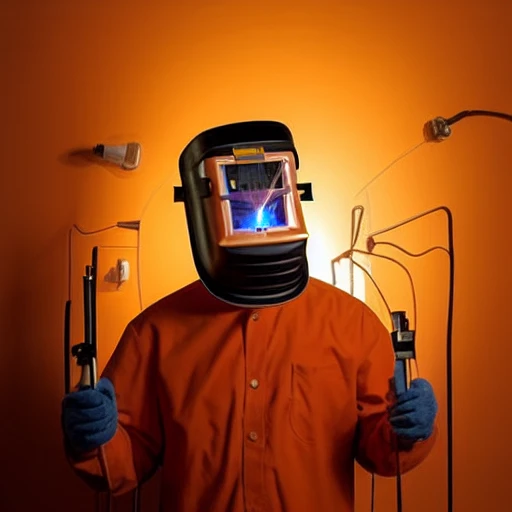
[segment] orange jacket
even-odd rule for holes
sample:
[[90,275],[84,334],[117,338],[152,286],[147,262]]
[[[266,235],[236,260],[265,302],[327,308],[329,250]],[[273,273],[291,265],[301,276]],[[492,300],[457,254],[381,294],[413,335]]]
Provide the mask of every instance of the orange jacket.
[[[152,305],[129,324],[103,374],[115,385],[120,424],[113,439],[97,451],[81,456],[67,452],[75,471],[95,488],[108,485],[115,495],[128,492],[162,466],[161,511],[175,512],[352,512],[354,507],[354,458],[369,471],[384,476],[396,475],[396,452],[387,414],[389,402],[389,379],[393,376],[394,356],[389,333],[367,305],[327,284],[312,278],[306,290],[299,298],[283,306],[254,310],[238,309],[215,298],[198,281]],[[436,435],[400,451],[401,473],[411,470],[429,454]]]

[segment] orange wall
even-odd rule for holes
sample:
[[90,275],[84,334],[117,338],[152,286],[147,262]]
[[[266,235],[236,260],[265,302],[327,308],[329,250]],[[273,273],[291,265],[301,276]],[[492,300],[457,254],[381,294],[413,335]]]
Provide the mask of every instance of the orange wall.
[[[59,418],[63,384],[62,325],[67,289],[67,230],[74,222],[89,230],[138,217],[155,187],[167,179],[146,210],[141,235],[141,275],[144,306],[195,278],[182,206],[172,204],[172,186],[178,183],[177,158],[185,143],[200,130],[222,123],[257,118],[280,119],[291,126],[301,157],[301,180],[315,182],[316,203],[304,205],[311,236],[310,249],[312,274],[330,280],[329,260],[348,247],[349,216],[357,190],[398,154],[420,141],[423,122],[437,115],[450,116],[463,109],[482,108],[512,112],[512,78],[508,63],[511,49],[512,3],[501,1],[414,2],[399,1],[258,1],[137,2],[133,0],[79,3],[54,1],[13,3],[2,6],[3,82],[1,190],[2,256],[0,375],[4,477],[0,481],[0,509],[9,512],[39,510],[90,512],[94,503],[90,491],[68,470],[61,448]],[[509,200],[512,125],[496,120],[468,119],[455,126],[452,138],[440,145],[426,145],[395,166],[371,187],[364,201],[371,211],[370,230],[377,229],[434,206],[448,204],[455,215],[457,260],[454,350],[455,453],[455,503],[457,511],[503,510],[511,425],[506,378],[511,351],[506,320],[511,274],[506,261]],[[441,421],[445,422],[444,340],[447,264],[442,254],[413,263],[420,309],[418,341],[421,374],[433,381],[441,404]],[[404,478],[406,509],[420,512],[445,511],[445,435],[443,431],[437,448],[421,468]],[[100,366],[104,364],[125,324],[139,310],[134,279],[120,292],[103,289],[99,296]],[[135,139],[143,145],[142,166],[126,176],[107,166],[78,157],[72,152],[101,143],[120,143]],[[74,341],[80,341],[80,277],[92,245],[134,245],[135,233],[115,231],[73,241]],[[437,218],[390,238],[418,251],[424,248],[423,236],[436,243],[445,242],[442,218]],[[395,308],[411,308],[403,278],[377,262],[373,272]],[[382,512],[394,510],[393,480],[377,480],[377,507]],[[131,261],[135,277],[135,251],[128,249],[102,249],[100,263],[105,272],[122,255]],[[358,510],[367,510],[369,477],[358,472]]]

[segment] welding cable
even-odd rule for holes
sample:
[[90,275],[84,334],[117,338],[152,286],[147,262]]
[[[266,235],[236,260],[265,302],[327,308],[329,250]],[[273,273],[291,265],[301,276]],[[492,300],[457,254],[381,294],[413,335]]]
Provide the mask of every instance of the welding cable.
[[[416,258],[424,256],[436,250],[442,250],[450,256],[450,279],[448,325],[447,330],[447,360],[448,364],[447,377],[447,386],[449,391],[448,408],[452,412],[452,399],[451,395],[452,387],[451,351],[452,339],[453,297],[454,266],[453,249],[453,225],[451,211],[444,207],[438,208],[425,212],[398,224],[372,234],[367,237],[367,243],[368,251],[361,251],[353,248],[358,240],[365,207],[359,206],[353,209],[352,228],[353,235],[351,243],[352,249],[332,261],[337,262],[344,257],[349,257],[359,268],[365,272],[375,286],[375,281],[364,267],[353,261],[353,253],[359,253],[384,258],[396,263],[406,271],[415,297],[414,286],[411,274],[404,266],[394,259],[386,256],[374,253],[374,248],[378,245],[385,245],[393,247],[410,256]],[[413,253],[404,249],[398,245],[390,242],[375,242],[374,237],[398,228],[413,221],[429,215],[443,209],[448,216],[449,249],[439,246],[432,247],[419,253]],[[448,474],[449,503],[452,503],[453,495],[451,490],[453,486],[453,479],[452,475],[453,469],[452,446],[452,422],[451,413],[449,413],[448,435],[449,439]],[[398,512],[400,512],[402,507],[400,471],[397,475],[397,496]],[[374,509],[375,477],[372,473],[372,512]],[[390,309],[385,300],[381,289],[377,288],[380,296],[384,301],[389,313]],[[357,223],[354,219],[354,211],[360,214]],[[411,361],[408,360],[409,375],[412,375]],[[414,316],[414,327],[417,327],[416,310]],[[415,361],[417,377],[419,372],[417,359]],[[399,459],[397,453],[397,467],[399,470]],[[336,284],[334,278],[333,284]]]
[[[85,231],[75,225],[69,230],[68,265],[68,299],[66,303],[65,318],[65,341],[64,345],[65,351],[65,394],[71,393],[71,373],[69,357],[71,350],[71,313],[72,281],[71,277],[72,273],[72,236],[73,230],[78,231],[80,235],[87,236],[106,231],[114,228],[117,226],[110,226],[91,232]],[[110,484],[110,478],[103,446],[101,446],[99,453],[99,464],[106,479]],[[102,497],[103,493],[97,491],[96,496],[96,511],[99,512],[102,508]],[[112,494],[106,491],[107,508],[107,512],[111,511],[113,507]],[[96,257],[93,255],[93,263],[94,273],[97,274],[97,262],[94,261]],[[97,254],[96,249],[102,246],[96,246],[95,250],[93,254]],[[96,292],[96,282],[94,285],[94,296]],[[96,302],[94,297],[93,303]]]
[[366,190],[376,181],[390,169],[400,161],[410,155],[428,142],[427,140],[422,140],[411,147],[398,156],[385,167],[360,189],[355,196],[357,198]]
[[356,193],[355,198],[359,197],[363,192],[368,190],[370,186],[400,161],[409,156],[414,152],[426,144],[430,143],[443,141],[451,135],[451,126],[464,119],[470,117],[488,117],[501,119],[512,123],[512,115],[498,111],[482,110],[464,110],[448,118],[439,116],[426,122],[423,128],[423,140],[414,145],[398,156],[372,178]]
[[[418,253],[414,253],[407,250],[397,244],[391,242],[385,241],[381,241],[377,242],[372,239],[368,239],[367,242],[369,252],[373,255],[373,251],[375,247],[380,246],[388,246],[393,248],[413,258],[419,258],[436,251],[442,251],[449,255],[449,251],[447,248],[440,246],[434,246],[427,249]],[[418,378],[420,375],[418,363],[417,359],[415,357],[414,361],[416,373],[415,378]],[[412,375],[412,367],[411,360],[408,360],[408,367],[409,375]]]
[[[65,308],[64,343],[65,371],[64,369],[65,391],[66,395],[70,392],[71,384],[71,373],[69,361],[69,355],[71,351],[71,307],[72,303],[71,299],[72,295],[72,240],[73,232],[77,232],[81,236],[94,236],[112,230],[125,228],[137,230],[137,241],[135,246],[97,246],[100,248],[136,248],[137,253],[136,257],[137,261],[137,284],[139,308],[141,312],[144,308],[142,292],[141,267],[141,226],[144,215],[156,195],[173,177],[169,176],[158,185],[153,191],[141,210],[141,214],[138,221],[125,222],[121,222],[94,230],[88,230],[83,228],[76,224],[73,225],[68,234],[68,297]],[[139,486],[134,489],[133,497],[132,510],[135,512],[139,511],[141,506],[141,495]],[[110,480],[103,450],[102,449],[100,462],[104,470],[107,480]],[[110,491],[107,495],[107,511],[110,512],[113,507],[113,501]],[[96,501],[96,510],[100,512],[101,494],[97,492]]]
[[499,118],[507,121],[512,122],[512,115],[505,113],[495,111],[481,110],[466,110],[461,112],[451,117],[446,119],[447,124],[450,125],[454,124],[465,118],[470,117],[478,116]]
[[[70,334],[70,321],[72,288],[72,245],[71,236],[74,229],[82,236],[89,236],[104,232],[119,227],[115,225],[93,231],[86,231],[74,224],[73,227],[70,231],[69,236],[68,267],[69,271],[68,292],[68,299],[66,303],[65,328],[65,393],[68,394],[71,390],[71,373],[69,361],[69,355],[71,351]],[[99,464],[110,489],[111,480],[108,468],[104,447],[101,446],[99,452]],[[133,512],[138,512],[140,509],[140,491],[138,486],[134,489],[133,504]],[[113,497],[111,491],[106,491],[106,508],[107,512],[113,511]],[[96,511],[99,512],[103,509],[101,497],[103,493],[97,491],[96,496]],[[110,248],[114,249],[133,248],[138,249],[138,246],[111,246],[99,245],[98,248]],[[141,282],[138,275],[138,282]]]
[[[68,273],[67,298],[65,306],[64,323],[64,386],[65,394],[69,394],[71,390],[71,373],[69,361],[69,356],[71,352],[71,324],[72,290],[72,272],[73,250],[73,232],[75,231],[82,236],[90,236],[119,227],[115,225],[93,231],[87,231],[74,224],[68,232]],[[98,248],[119,249],[137,249],[137,246],[113,246],[99,245]],[[140,287],[139,289],[139,298],[140,296]]]
[[[391,257],[366,251],[355,249],[351,249],[334,260],[332,260],[336,263],[343,257],[347,257],[352,259],[352,255],[356,253],[383,259],[394,263],[401,268],[406,274],[408,278],[411,290],[413,306],[413,329],[416,329],[417,323],[417,302],[416,295],[413,278],[410,272],[405,265],[395,259]],[[363,268],[362,265],[356,265],[360,268]],[[366,272],[367,276],[370,272]],[[390,324],[393,326],[393,323]],[[355,261],[352,262],[356,263]]]
[[[335,258],[331,263],[333,272],[333,284],[336,285],[334,265],[344,258],[349,258],[352,264],[361,269],[367,275],[379,294],[387,310],[390,320],[391,330],[394,330],[393,318],[391,309],[382,290],[368,270],[353,259],[353,253],[360,253],[382,258],[393,262],[401,267],[406,273],[409,279],[412,291],[414,305],[414,327],[416,320],[416,304],[414,284],[410,273],[404,265],[390,257],[352,249]],[[402,489],[400,463],[398,443],[396,443],[396,463],[397,471],[396,475],[397,495],[397,512],[402,512]],[[375,477],[375,473],[371,473],[371,512],[375,511],[375,490],[376,484]],[[409,376],[411,373],[410,360],[409,362]],[[415,358],[416,364],[417,368],[417,362]]]
[[[390,307],[381,289],[373,277],[369,272],[369,271],[356,261],[353,261],[353,264],[359,268],[365,273],[376,289],[379,294],[384,305],[385,306],[389,316],[390,323],[392,326],[392,312]],[[332,262],[334,264],[338,262],[337,259]],[[340,261],[343,258],[338,257]]]
[[[344,258],[349,258],[350,294],[354,296],[354,265],[361,269],[371,281],[378,293],[387,310],[390,320],[391,330],[394,329],[393,319],[391,309],[381,289],[376,282],[367,269],[355,261],[353,257],[354,253],[366,254],[376,256],[370,251],[362,251],[355,249],[360,236],[365,209],[361,204],[352,208],[351,223],[351,249],[331,261],[332,281],[333,285],[336,286],[336,279],[335,264],[340,262]],[[416,296],[412,277],[408,269],[399,262],[391,258],[383,256],[375,255],[387,259],[400,266],[407,274],[411,287],[414,305],[413,324],[416,328]],[[401,478],[399,462],[399,454],[397,450],[396,458],[397,470],[397,496],[398,512],[401,512],[402,504]],[[371,472],[371,512],[375,511],[375,501],[376,479],[375,473]],[[417,360],[415,358],[417,373],[419,373]],[[409,360],[409,377],[411,374],[411,366]],[[395,159],[394,163],[398,161],[400,159]]]
[[[447,371],[448,447],[448,455],[447,459],[448,469],[448,512],[452,512],[453,508],[453,425],[452,396],[453,389],[452,382],[452,343],[453,321],[454,283],[454,262],[453,219],[451,211],[446,207],[442,207],[447,216],[448,226],[448,249],[436,246],[417,254],[406,251],[397,245],[389,242],[375,242],[373,238],[379,234],[395,229],[399,226],[393,226],[372,235],[373,247],[386,244],[394,247],[412,257],[421,257],[435,250],[442,250],[448,253],[450,266],[446,353],[447,351]],[[512,115],[501,112],[485,110],[464,110],[449,118],[437,117],[425,123],[423,131],[424,140],[405,151],[373,177],[354,197],[359,197],[364,190],[368,194],[369,187],[397,163],[424,145],[425,142],[439,142],[451,135],[451,126],[465,118],[478,116],[496,118],[512,122]],[[352,219],[352,228],[351,249],[354,249],[360,234],[362,216],[360,216],[358,226],[354,227],[354,219]],[[374,508],[375,477],[372,473],[372,512]],[[351,280],[351,292],[353,295],[353,264],[350,262]],[[333,284],[335,284],[335,275],[334,264],[332,264]],[[419,374],[417,360],[415,359],[417,373]],[[415,219],[412,219],[400,224],[401,226]],[[425,216],[439,209],[421,215]],[[369,275],[363,267],[359,266],[363,270]],[[371,238],[367,237],[367,244]],[[363,207],[355,207],[359,210]]]
[[[446,251],[449,257],[449,282],[448,307],[446,337],[446,352],[447,368],[446,372],[447,388],[447,469],[448,491],[448,512],[452,512],[453,508],[453,357],[452,353],[453,337],[453,317],[454,295],[455,263],[454,248],[453,217],[450,209],[444,206],[441,206],[417,215],[391,226],[380,230],[370,234],[367,240],[372,240],[376,237],[397,229],[419,219],[438,212],[444,212],[447,218],[448,245],[448,249],[441,247],[435,247],[421,253],[416,254],[406,252],[412,257],[420,257],[431,251],[436,249]],[[404,252],[406,251],[397,246],[400,249]],[[380,242],[374,242],[375,245]]]
[[[69,355],[71,351],[70,332],[72,285],[72,236],[73,230],[77,231],[81,236],[92,236],[118,227],[117,224],[96,230],[90,231],[85,230],[74,224],[69,233],[68,264],[68,299],[66,303],[65,322],[65,387],[65,393],[68,394],[71,390],[71,372],[70,368]],[[110,488],[111,480],[103,445],[99,451],[99,461],[102,472]],[[138,512],[140,509],[140,494],[139,487],[136,487],[134,491],[133,512]],[[105,499],[107,512],[113,511],[113,497],[111,492],[107,490]],[[96,511],[99,512],[103,509],[101,497],[103,493],[97,491],[96,496]],[[134,248],[138,249],[138,246],[105,246],[99,245],[98,248],[113,248],[117,249],[130,248]]]
[[[354,249],[356,245],[360,235],[364,210],[364,206],[356,206],[352,209],[351,222],[351,241],[350,250]],[[353,297],[355,291],[354,272],[354,262],[352,256],[349,259],[349,287],[350,293]],[[359,215],[357,218],[357,213]]]
[[368,242],[368,246],[372,247],[372,248],[380,245],[384,246],[388,246],[392,247],[409,256],[415,258],[421,257],[426,255],[437,250],[443,251],[447,254],[450,254],[447,248],[440,246],[434,246],[421,252],[417,253],[413,253],[403,248],[397,244],[390,242],[385,241],[377,242],[372,240]]

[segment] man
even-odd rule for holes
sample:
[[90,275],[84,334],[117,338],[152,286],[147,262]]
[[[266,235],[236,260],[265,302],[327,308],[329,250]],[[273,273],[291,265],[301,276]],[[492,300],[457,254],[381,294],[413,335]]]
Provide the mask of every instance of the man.
[[395,363],[390,335],[374,313],[362,302],[327,284],[309,277],[306,255],[307,235],[298,193],[309,188],[296,182],[298,158],[289,129],[276,122],[250,122],[223,126],[203,132],[190,142],[179,159],[183,188],[176,189],[176,200],[184,200],[193,256],[200,280],[166,297],[146,309],[129,324],[95,389],[82,389],[63,398],[63,425],[67,453],[74,470],[96,489],[109,489],[115,494],[127,493],[162,467],[161,510],[168,512],[348,512],[354,511],[354,459],[370,472],[385,476],[397,475],[397,461],[402,473],[415,468],[429,453],[435,440],[437,403],[431,385],[423,379],[413,380],[409,389],[396,397],[390,392]]

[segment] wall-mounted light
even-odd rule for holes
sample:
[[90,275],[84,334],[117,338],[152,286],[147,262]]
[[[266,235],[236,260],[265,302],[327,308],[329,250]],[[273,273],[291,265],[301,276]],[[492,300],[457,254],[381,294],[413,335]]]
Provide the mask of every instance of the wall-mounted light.
[[141,157],[141,145],[136,142],[130,142],[130,143],[118,145],[97,144],[93,149],[93,153],[103,159],[109,162],[119,166],[123,169],[128,170],[134,170],[139,166]]

